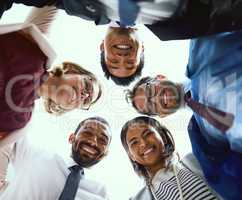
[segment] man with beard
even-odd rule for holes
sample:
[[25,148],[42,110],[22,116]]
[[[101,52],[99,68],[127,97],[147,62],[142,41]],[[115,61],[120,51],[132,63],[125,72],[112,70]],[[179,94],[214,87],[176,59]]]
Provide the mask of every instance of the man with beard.
[[101,64],[104,74],[107,79],[111,78],[117,85],[121,85],[125,86],[128,85],[138,77],[140,76],[144,65],[144,49],[143,44],[138,34],[138,30],[136,27],[122,28],[116,22],[111,22],[108,27],[107,32],[103,41],[100,46],[101,54]]
[[107,198],[106,190],[104,186],[100,184],[85,178],[83,168],[88,168],[96,164],[106,155],[111,138],[109,125],[105,120],[99,117],[92,117],[82,121],[74,133],[70,135],[69,140],[72,150],[71,157],[67,160],[65,160],[58,155],[51,155],[45,152],[34,149],[29,145],[26,138],[22,138],[19,140],[8,149],[1,149],[1,154],[7,156],[12,163],[16,173],[15,178],[0,196],[1,199],[8,200],[18,199],[33,200],[52,200],[56,199],[63,200],[69,199],[102,200]]
[[189,56],[189,60],[186,73],[191,82],[187,84],[173,83],[161,75],[154,78],[148,77],[141,79],[128,94],[133,106],[138,112],[149,115],[156,115],[163,117],[175,112],[180,108],[186,105],[193,110],[193,115],[188,128],[189,135],[194,154],[198,159],[209,184],[214,189],[223,197],[230,200],[234,199],[236,200],[241,198],[242,178],[241,167],[242,169],[242,143],[241,124],[242,92],[241,88],[242,82],[242,56],[242,44],[241,46],[242,31],[230,32],[191,40]]

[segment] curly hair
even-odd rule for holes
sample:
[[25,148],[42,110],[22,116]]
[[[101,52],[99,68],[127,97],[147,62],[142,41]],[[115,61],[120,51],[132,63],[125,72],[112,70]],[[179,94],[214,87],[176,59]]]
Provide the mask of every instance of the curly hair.
[[[96,99],[94,99],[91,103],[91,105],[98,101],[98,100],[101,96],[102,92],[101,86],[96,78],[94,74],[88,71],[79,65],[71,62],[64,62],[60,65],[58,65],[52,68],[49,72],[49,74],[50,76],[61,77],[65,74],[75,74],[86,75],[90,77],[94,82],[98,84],[99,90],[99,92]],[[71,110],[67,109],[62,108],[60,105],[59,105],[49,98],[45,99],[44,100],[44,105],[47,112],[50,113],[58,115],[65,113]]]

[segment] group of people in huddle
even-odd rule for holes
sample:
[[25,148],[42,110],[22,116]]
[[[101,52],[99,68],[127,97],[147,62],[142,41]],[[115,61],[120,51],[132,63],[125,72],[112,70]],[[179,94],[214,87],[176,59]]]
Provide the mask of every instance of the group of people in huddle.
[[[211,200],[215,199],[234,200],[242,200],[242,136],[241,132],[242,122],[242,90],[242,27],[242,0],[226,0],[222,1],[210,0],[144,0],[140,1],[128,0],[7,0],[0,3],[0,17],[16,2],[35,7],[24,23],[12,25],[0,25],[0,200],[72,200],[76,199],[91,200],[108,199],[106,189],[102,184],[85,178],[84,169],[95,165],[107,155],[112,136],[109,124],[104,118],[96,116],[82,120],[74,132],[70,135],[68,140],[71,145],[69,160],[64,159],[56,154],[51,154],[31,147],[26,134],[36,99],[43,98],[46,111],[52,114],[59,115],[75,109],[87,110],[102,97],[101,83],[93,73],[72,61],[64,62],[57,66],[51,66],[56,54],[44,36],[48,31],[49,26],[54,19],[58,9],[65,10],[67,14],[76,16],[100,24],[108,24],[107,34],[100,46],[100,63],[105,77],[112,80],[118,85],[127,86],[140,77],[144,66],[144,47],[135,24],[142,23],[162,40],[191,39],[186,74],[190,81],[185,83],[174,83],[162,74],[152,77],[143,77],[137,81],[133,88],[128,90],[125,98],[142,115],[130,120],[123,125],[120,136],[122,144],[137,175],[144,180],[145,186],[130,199],[135,200]],[[181,159],[176,149],[172,133],[154,117],[163,118],[184,107],[189,107],[193,112],[187,129],[193,152]],[[6,178],[9,162],[13,165],[15,172],[14,179],[9,183]]]

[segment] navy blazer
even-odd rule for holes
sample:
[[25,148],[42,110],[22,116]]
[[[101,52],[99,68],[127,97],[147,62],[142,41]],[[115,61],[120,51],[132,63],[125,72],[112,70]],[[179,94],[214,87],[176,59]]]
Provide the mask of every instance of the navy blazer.
[[234,0],[236,1],[228,0],[217,1],[215,0],[188,0],[186,5],[184,6],[174,14],[174,16],[167,20],[163,21],[159,21],[154,24],[150,25],[146,25],[158,38],[164,41],[168,40],[185,39],[195,38],[200,36],[204,36],[218,33],[223,32],[232,31],[242,29],[242,0]]
[[20,3],[29,6],[42,7],[50,5],[53,5],[60,9],[61,9],[65,10],[67,14],[77,16],[86,20],[95,21],[96,24],[106,24],[110,22],[106,14],[105,7],[102,3],[97,0],[5,0],[0,2],[0,18],[6,10],[10,9],[14,3]]
[[192,147],[193,153],[199,162],[202,169],[205,177],[210,186],[226,200],[241,200],[242,178],[242,154],[232,151],[228,144],[227,148],[221,148],[208,144],[208,143],[201,133],[196,120],[194,116],[193,116],[190,121],[188,128],[188,131]]

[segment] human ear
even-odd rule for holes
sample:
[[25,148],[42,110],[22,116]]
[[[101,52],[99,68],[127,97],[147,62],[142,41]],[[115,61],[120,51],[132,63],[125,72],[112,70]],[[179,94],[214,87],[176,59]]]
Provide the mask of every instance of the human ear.
[[144,46],[142,42],[142,52],[144,52]]
[[102,41],[102,43],[100,45],[100,51],[104,51],[104,41]]
[[73,144],[73,143],[75,140],[75,134],[73,133],[71,133],[69,137],[69,143],[72,144]]

